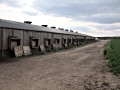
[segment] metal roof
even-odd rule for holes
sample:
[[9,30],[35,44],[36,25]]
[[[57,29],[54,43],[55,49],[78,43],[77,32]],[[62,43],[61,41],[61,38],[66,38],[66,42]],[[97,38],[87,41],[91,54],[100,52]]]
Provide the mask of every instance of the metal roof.
[[[13,21],[0,19],[0,27],[9,28],[19,29],[24,30],[29,30],[36,31],[47,32],[56,33],[65,34],[76,35],[87,36],[89,36],[84,34],[73,32],[67,31],[58,29],[54,29],[52,28],[46,27],[35,25],[24,23]],[[91,37],[91,36],[90,35],[90,37]]]

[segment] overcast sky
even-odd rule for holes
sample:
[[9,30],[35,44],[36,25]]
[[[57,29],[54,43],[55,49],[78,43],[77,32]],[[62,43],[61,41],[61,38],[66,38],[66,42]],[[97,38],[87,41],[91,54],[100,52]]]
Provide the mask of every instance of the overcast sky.
[[71,29],[80,33],[86,34],[94,36],[120,36],[120,0],[62,0],[64,1],[60,0],[0,0],[0,18],[3,19],[11,20],[15,21],[24,22],[25,20],[29,20],[33,22],[33,24],[39,25],[46,24],[50,27],[53,26],[59,27],[67,29]]

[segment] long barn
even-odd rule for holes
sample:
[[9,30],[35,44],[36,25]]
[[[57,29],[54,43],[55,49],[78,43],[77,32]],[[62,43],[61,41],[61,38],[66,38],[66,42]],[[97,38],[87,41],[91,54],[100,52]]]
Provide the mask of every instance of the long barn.
[[45,48],[45,50],[50,50],[59,49],[75,45],[79,45],[85,42],[91,42],[95,41],[95,37],[90,36],[78,33],[79,32],[73,32],[71,29],[70,31],[62,29],[61,28],[57,29],[54,27],[47,27],[47,25],[37,26],[39,25],[32,25],[31,22],[27,21],[23,23],[19,22],[12,21],[0,19],[0,56],[12,56],[13,51],[16,46],[30,46],[30,48],[32,52],[37,51],[39,52],[40,50],[40,45],[43,45]]

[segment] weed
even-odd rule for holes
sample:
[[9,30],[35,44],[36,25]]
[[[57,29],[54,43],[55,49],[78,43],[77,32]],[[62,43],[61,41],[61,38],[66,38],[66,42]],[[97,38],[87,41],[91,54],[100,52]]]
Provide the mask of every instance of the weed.
[[120,39],[114,39],[112,40],[111,40],[109,44],[108,44],[104,50],[104,54],[107,60],[109,60],[108,63],[109,68],[110,67],[112,72],[115,74],[120,74]]

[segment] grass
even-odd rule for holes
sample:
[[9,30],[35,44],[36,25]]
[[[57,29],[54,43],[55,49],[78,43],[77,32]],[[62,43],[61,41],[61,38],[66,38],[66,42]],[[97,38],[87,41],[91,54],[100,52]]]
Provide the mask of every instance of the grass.
[[114,39],[109,42],[104,50],[104,54],[107,60],[109,60],[108,63],[109,68],[110,67],[112,72],[115,74],[120,74],[120,39]]

